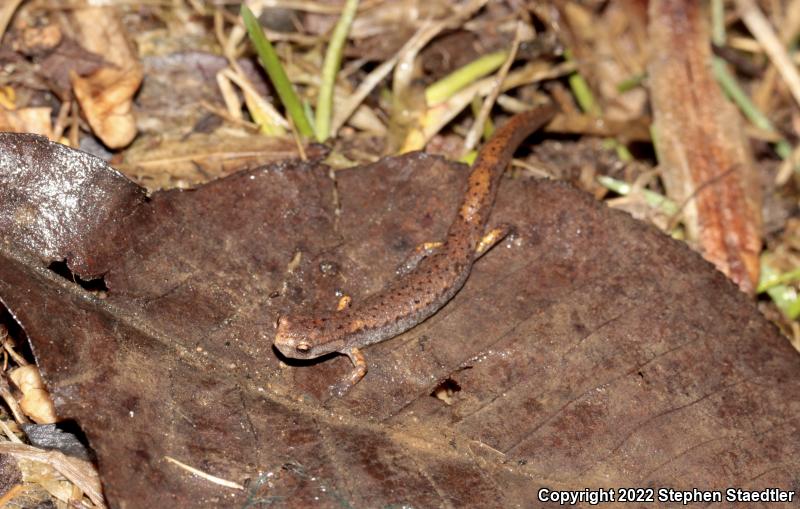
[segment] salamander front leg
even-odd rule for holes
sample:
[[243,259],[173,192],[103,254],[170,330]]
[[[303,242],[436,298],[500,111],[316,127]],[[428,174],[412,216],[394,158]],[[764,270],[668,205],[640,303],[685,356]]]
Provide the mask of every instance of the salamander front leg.
[[337,313],[346,309],[351,305],[352,299],[349,295],[343,295],[338,302],[337,307]]
[[362,352],[357,348],[354,347],[345,352],[345,353],[350,359],[353,364],[354,368],[347,380],[351,386],[356,384],[367,374],[367,366],[365,358]]
[[367,371],[367,366],[365,358],[362,352],[357,348],[353,347],[348,350],[340,352],[349,357],[354,367],[349,376],[334,386],[334,391],[339,398],[344,395],[366,375]]

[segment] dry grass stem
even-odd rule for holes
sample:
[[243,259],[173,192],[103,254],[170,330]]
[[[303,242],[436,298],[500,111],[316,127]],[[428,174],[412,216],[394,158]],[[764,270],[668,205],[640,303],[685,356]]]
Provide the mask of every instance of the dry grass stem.
[[516,57],[521,40],[522,30],[522,24],[518,22],[515,34],[509,54],[502,66],[494,77],[495,83],[491,90],[484,100],[480,110],[474,122],[465,138],[464,144],[462,150],[462,155],[465,155],[474,148],[479,140],[484,128],[484,125],[489,116],[497,98],[501,92],[503,83],[507,77],[511,67]]
[[217,477],[190,466],[166,455],[164,459],[193,474],[215,484],[234,489],[244,490],[244,486],[241,485],[228,480]]
[[753,0],[737,0],[742,20],[753,35],[759,42],[789,89],[796,102],[800,105],[800,74],[788,54],[785,47],[778,38],[766,17]]

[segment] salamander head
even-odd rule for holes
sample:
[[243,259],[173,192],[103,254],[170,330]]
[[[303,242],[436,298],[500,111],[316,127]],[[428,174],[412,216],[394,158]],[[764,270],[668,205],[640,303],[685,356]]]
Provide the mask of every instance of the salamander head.
[[339,342],[326,340],[324,328],[319,320],[301,317],[281,316],[277,322],[277,328],[274,340],[274,346],[286,357],[300,359],[312,359],[338,350]]

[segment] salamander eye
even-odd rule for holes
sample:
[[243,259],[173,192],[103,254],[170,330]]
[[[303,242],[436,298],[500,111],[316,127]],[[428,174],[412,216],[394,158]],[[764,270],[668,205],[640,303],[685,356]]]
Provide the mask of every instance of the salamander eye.
[[301,342],[296,345],[296,350],[300,352],[304,353],[309,351],[311,347],[309,343],[305,342]]

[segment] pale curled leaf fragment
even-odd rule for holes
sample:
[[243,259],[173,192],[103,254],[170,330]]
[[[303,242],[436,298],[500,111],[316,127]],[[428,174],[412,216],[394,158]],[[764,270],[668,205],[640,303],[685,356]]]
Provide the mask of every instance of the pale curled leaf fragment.
[[30,107],[13,110],[9,110],[0,106],[0,131],[11,132],[26,132],[38,134],[45,136],[54,141],[53,136],[53,129],[51,119],[51,108],[47,107]]
[[18,388],[22,392],[23,396],[19,402],[20,406],[25,414],[38,424],[48,424],[56,422],[57,418],[52,400],[42,380],[38,368],[34,365],[30,364],[15,369],[9,373],[9,377]]
[[80,76],[73,72],[69,73],[73,91],[92,130],[109,148],[120,148],[128,145],[136,135],[136,124],[132,109],[132,100],[143,79],[143,71],[137,55],[128,39],[127,31],[115,7],[88,7],[72,11],[70,17],[81,46],[92,52],[102,55],[109,64],[86,76]]
[[135,118],[131,109],[133,96],[141,83],[143,76],[141,67],[136,66],[125,69],[117,69],[105,67],[86,77],[81,77],[72,71],[70,75],[73,90],[92,130],[109,148],[120,148],[128,145],[136,135]]
[[57,23],[51,23],[40,27],[36,26],[25,27],[22,31],[22,36],[21,45],[26,53],[42,53],[52,51],[62,42],[63,36],[62,30]]
[[392,90],[395,95],[405,95],[406,92],[414,77],[414,61],[420,52],[435,36],[448,27],[456,26],[471,17],[487,4],[487,0],[472,0],[452,11],[450,16],[440,20],[429,21],[422,26],[415,35],[416,44],[406,44],[398,55],[398,64],[394,71]]

